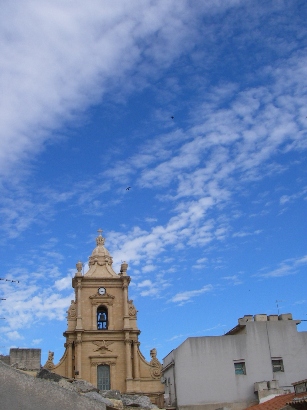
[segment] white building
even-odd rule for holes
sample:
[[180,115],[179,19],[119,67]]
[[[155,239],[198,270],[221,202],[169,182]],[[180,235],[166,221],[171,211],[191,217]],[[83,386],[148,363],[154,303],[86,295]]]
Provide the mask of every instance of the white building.
[[253,316],[247,315],[238,320],[238,325],[223,336],[193,337],[186,339],[180,346],[169,353],[163,360],[163,381],[165,385],[165,404],[179,409],[200,410],[210,410],[226,407],[233,409],[243,409],[268,397],[286,392],[293,391],[292,382],[307,378],[307,332],[297,332],[297,326],[300,320],[293,320],[291,314],[273,315],[269,316],[262,314]]

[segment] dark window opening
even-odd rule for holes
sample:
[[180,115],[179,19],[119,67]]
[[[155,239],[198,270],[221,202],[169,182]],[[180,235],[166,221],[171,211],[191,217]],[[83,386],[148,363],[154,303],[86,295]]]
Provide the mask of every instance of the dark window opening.
[[281,359],[272,359],[272,362],[273,372],[284,372],[283,360]]
[[235,373],[237,375],[245,375],[246,373],[245,362],[236,362],[238,363],[234,363]]
[[100,330],[106,330],[108,327],[108,312],[106,308],[104,307],[99,307],[97,310],[97,329]]

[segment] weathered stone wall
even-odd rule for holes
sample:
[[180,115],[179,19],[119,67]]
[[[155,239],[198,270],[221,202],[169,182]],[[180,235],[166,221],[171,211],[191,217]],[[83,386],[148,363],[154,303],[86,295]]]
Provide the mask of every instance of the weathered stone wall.
[[106,410],[106,405],[87,397],[82,396],[74,391],[70,391],[59,386],[58,383],[48,380],[37,379],[12,368],[0,361],[0,395],[1,399],[0,406],[1,410],[61,410]]
[[0,355],[0,361],[1,361],[6,364],[9,365],[10,365],[10,356],[8,355]]
[[18,348],[10,348],[10,365],[15,367],[19,369],[34,370],[39,370],[41,366],[41,349]]

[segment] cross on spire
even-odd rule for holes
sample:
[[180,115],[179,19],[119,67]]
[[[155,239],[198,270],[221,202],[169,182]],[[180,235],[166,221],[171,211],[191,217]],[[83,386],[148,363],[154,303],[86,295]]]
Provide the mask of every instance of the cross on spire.
[[98,229],[97,231],[99,235],[98,236],[96,239],[96,242],[97,246],[103,246],[105,241],[105,239],[101,236],[103,235],[101,235],[103,231],[101,230],[103,229]]

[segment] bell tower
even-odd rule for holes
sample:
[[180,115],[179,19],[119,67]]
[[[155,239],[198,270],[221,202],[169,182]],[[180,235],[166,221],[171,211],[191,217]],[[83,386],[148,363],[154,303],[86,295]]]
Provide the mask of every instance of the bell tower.
[[66,377],[86,380],[95,385],[101,390],[115,389],[123,393],[141,393],[150,396],[153,402],[157,402],[164,391],[164,387],[160,381],[162,367],[156,356],[156,349],[151,350],[151,361],[147,362],[140,351],[138,338],[140,333],[137,324],[137,311],[132,301],[128,297],[128,289],[130,282],[130,278],[127,274],[128,264],[123,261],[118,275],[112,268],[113,260],[105,246],[105,240],[102,236],[102,230],[99,229],[95,248],[89,258],[89,271],[83,275],[82,270],[83,265],[80,261],[76,265],[77,271],[72,281],[72,286],[75,291],[75,299],[71,301],[67,317],[68,323],[67,330],[63,333],[66,339],[64,355],[58,364],[54,365],[52,360],[48,359],[44,367]]

